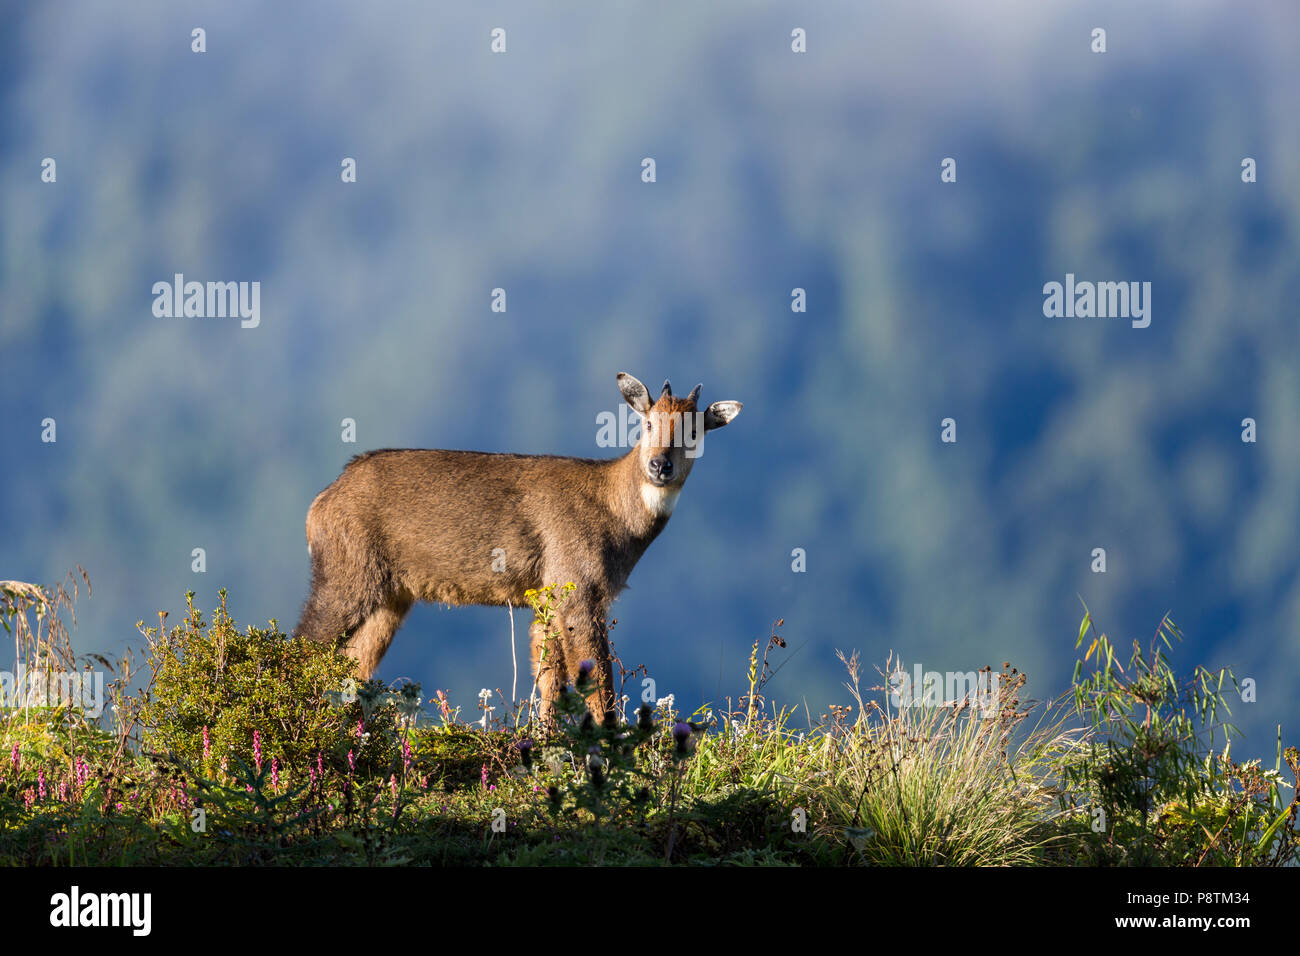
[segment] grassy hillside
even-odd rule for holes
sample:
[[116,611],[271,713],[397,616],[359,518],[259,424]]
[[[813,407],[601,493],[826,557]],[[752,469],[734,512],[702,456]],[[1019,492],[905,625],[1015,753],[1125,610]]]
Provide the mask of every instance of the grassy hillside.
[[[980,672],[976,687],[951,700],[899,683],[906,670],[890,660],[871,689],[856,655],[845,656],[847,704],[819,713],[768,699],[763,692],[785,644],[778,627],[756,643],[735,697],[686,712],[674,700],[625,701],[626,721],[600,725],[584,709],[585,679],[565,695],[559,727],[545,734],[529,721],[529,702],[483,691],[475,714],[452,709],[442,691],[353,680],[350,661],[270,627],[239,629],[222,604],[207,620],[191,601],[180,625],[145,628],[148,655],[140,662],[71,657],[65,625],[77,591],[2,582],[3,617],[17,657],[0,709],[0,865],[58,865],[511,865],[730,864],[757,865],[1291,865],[1297,860],[1297,750],[1279,745],[1275,767],[1231,760],[1226,705],[1236,686],[1231,674],[1197,669],[1180,679],[1169,662],[1180,634],[1166,618],[1151,641],[1124,654],[1085,617],[1075,640],[1081,655],[1071,690],[1053,703],[1025,698],[1026,677],[1009,664]],[[96,673],[109,675],[100,702],[36,693],[20,674]],[[617,666],[620,691],[638,686],[636,670]],[[536,598],[542,616],[564,595],[560,590]]]

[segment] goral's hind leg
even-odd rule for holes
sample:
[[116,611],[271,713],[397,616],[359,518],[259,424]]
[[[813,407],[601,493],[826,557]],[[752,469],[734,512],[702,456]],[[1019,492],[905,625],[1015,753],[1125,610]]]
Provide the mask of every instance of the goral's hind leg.
[[351,635],[341,649],[344,654],[358,661],[358,675],[362,680],[367,679],[374,673],[413,603],[410,597],[394,597],[371,612]]

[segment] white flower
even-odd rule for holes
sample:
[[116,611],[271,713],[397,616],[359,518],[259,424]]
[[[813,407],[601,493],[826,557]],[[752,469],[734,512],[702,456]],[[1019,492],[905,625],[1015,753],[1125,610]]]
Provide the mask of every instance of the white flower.
[[674,707],[675,703],[675,695],[669,694],[667,697],[661,698],[656,701],[656,708],[665,708],[671,711]]

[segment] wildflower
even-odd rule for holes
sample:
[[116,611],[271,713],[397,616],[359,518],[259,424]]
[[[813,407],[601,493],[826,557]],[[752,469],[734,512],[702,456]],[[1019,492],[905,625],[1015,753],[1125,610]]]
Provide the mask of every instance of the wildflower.
[[262,763],[262,755],[261,748],[260,731],[255,729],[253,738],[254,760],[256,769],[260,774]]
[[10,761],[13,772],[17,774],[21,764],[19,752],[19,744],[15,741],[12,745]]
[[688,752],[687,746],[692,734],[692,729],[688,723],[678,721],[673,728],[673,736],[676,743],[676,751],[678,756],[685,756]]
[[592,784],[596,789],[601,789],[605,782],[605,762],[599,752],[599,748],[593,747],[589,752],[587,762],[587,766]]
[[531,769],[532,763],[532,757],[533,743],[531,739],[525,739],[517,742],[515,746],[519,753],[524,767]]
[[488,784],[487,767],[485,763],[481,767],[481,784],[484,789],[487,789]]
[[398,797],[398,783],[395,774],[390,774],[390,790],[392,795],[392,799],[396,801]]
[[595,661],[590,659],[580,661],[577,678],[577,683],[580,685],[590,680],[592,672],[595,667]]
[[675,694],[670,694],[665,697],[657,700],[655,705],[656,709],[664,709],[670,712],[674,711],[675,703]]
[[32,787],[28,787],[24,792],[24,802],[27,809],[31,809],[35,802],[35,793]]
[[317,772],[320,776],[324,776],[323,767],[323,756],[322,752],[318,748]]
[[355,772],[355,763],[353,751],[349,750],[347,757],[350,772]]
[[38,785],[39,789],[38,794],[42,800],[46,797],[47,792],[45,772],[43,768],[38,769]]
[[409,771],[412,764],[412,751],[408,740],[404,739],[402,744],[403,754],[403,763],[405,771]]
[[359,719],[357,724],[356,735],[359,740],[365,738],[364,724],[363,720]]
[[273,790],[278,791],[280,783],[279,778],[279,774],[278,759],[273,757],[271,762],[272,784]]

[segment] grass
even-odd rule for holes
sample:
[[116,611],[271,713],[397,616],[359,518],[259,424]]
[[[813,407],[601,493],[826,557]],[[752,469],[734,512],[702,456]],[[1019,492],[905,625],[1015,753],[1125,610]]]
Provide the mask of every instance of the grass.
[[[864,687],[859,657],[842,655],[849,703],[815,719],[766,699],[770,657],[784,648],[779,621],[768,639],[754,643],[739,699],[679,714],[670,698],[605,725],[594,722],[583,701],[594,688],[584,674],[561,702],[559,724],[546,734],[529,721],[529,701],[480,699],[478,712],[463,719],[440,691],[354,680],[348,660],[270,628],[239,628],[220,603],[207,621],[191,600],[179,625],[140,626],[148,650],[142,662],[72,655],[67,629],[79,590],[75,578],[70,589],[0,581],[0,618],[15,638],[15,673],[105,675],[103,715],[85,701],[9,683],[0,702],[0,865],[854,865],[899,866],[1180,865],[1286,866],[1297,863],[1297,753],[1280,742],[1274,767],[1232,761],[1224,719],[1233,684],[1230,672],[1199,669],[1181,680],[1168,662],[1179,633],[1166,618],[1152,643],[1124,658],[1086,615],[1075,646],[1084,652],[1069,691],[1049,703],[1023,699],[1026,678],[1008,663],[951,700],[899,697],[900,661],[886,661],[878,687]],[[544,622],[565,592],[546,588],[533,608]]]

